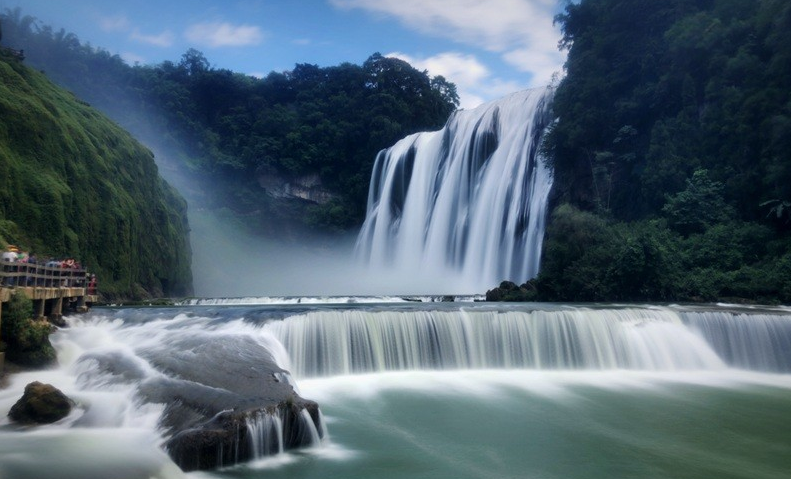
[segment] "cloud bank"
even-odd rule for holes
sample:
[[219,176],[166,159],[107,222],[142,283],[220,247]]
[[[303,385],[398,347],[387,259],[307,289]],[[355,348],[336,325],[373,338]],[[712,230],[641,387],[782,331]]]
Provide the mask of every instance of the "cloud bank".
[[522,88],[550,84],[554,73],[562,71],[564,56],[556,47],[561,34],[552,23],[558,4],[555,0],[329,0],[334,7],[345,9],[361,9],[386,18],[394,18],[412,30],[498,54],[501,61],[526,74],[524,82],[506,81],[498,78],[473,55],[449,52],[429,57],[417,57],[404,53],[393,54],[435,75],[441,74],[458,85],[464,103],[471,105],[490,93],[507,92]]

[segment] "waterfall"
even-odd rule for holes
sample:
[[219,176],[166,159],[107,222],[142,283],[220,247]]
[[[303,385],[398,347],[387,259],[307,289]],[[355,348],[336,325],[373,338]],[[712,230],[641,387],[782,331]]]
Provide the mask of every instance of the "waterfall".
[[283,444],[283,421],[279,413],[265,413],[261,412],[248,419],[247,424],[248,435],[253,458],[257,459],[274,454],[283,453],[284,449]]
[[548,194],[552,184],[551,174],[544,164],[539,153],[540,140],[550,120],[551,89],[535,89],[517,93],[468,111],[457,111],[440,131],[419,133],[407,137],[380,153],[376,159],[370,184],[366,219],[358,236],[356,254],[374,269],[401,273],[414,281],[419,277],[465,292],[483,290],[506,279],[522,282],[537,275],[544,228]]
[[765,371],[790,371],[791,319],[788,315],[765,316],[725,312],[709,313],[678,312],[671,309],[580,309],[546,311],[504,311],[480,309],[444,311],[440,310],[371,310],[359,309],[312,311],[268,323],[263,327],[278,338],[289,353],[292,373],[301,378],[396,370],[441,369],[628,369],[658,371],[677,370],[722,370],[733,367]]
[[[560,426],[556,439],[557,462],[568,454],[568,439],[600,423],[602,434],[579,439],[611,450],[614,433],[623,436],[623,448],[613,452],[614,461],[626,457],[647,431],[661,442],[692,430],[686,444],[699,443],[701,431],[724,418],[741,417],[736,429],[726,431],[727,439],[745,438],[716,461],[699,461],[711,454],[696,450],[675,476],[689,472],[689,464],[725,464],[704,477],[720,477],[734,451],[754,447],[755,464],[744,465],[745,477],[782,477],[787,468],[782,453],[767,474],[756,474],[767,462],[766,450],[789,442],[787,434],[778,440],[777,427],[787,416],[791,383],[791,308],[724,306],[592,306],[552,304],[416,303],[373,304],[184,306],[161,308],[96,308],[88,314],[68,318],[69,326],[51,335],[60,363],[51,369],[14,373],[0,392],[0,477],[185,477],[177,467],[202,457],[209,466],[227,466],[251,459],[255,464],[199,476],[255,476],[258,470],[300,461],[319,476],[368,477],[393,458],[392,451],[402,451],[397,477],[415,456],[426,465],[455,448],[458,438],[468,439],[475,462],[484,464],[492,448],[480,449],[479,443],[495,444],[498,450],[513,447],[498,463],[508,464],[525,454],[524,430],[543,440]],[[54,384],[77,403],[70,416],[55,424],[24,429],[10,424],[6,414],[33,380]],[[168,445],[178,435],[194,438],[202,451],[184,448],[176,455]],[[491,462],[492,472],[468,477],[519,477],[528,465],[501,471]],[[465,477],[456,467],[418,476]],[[719,429],[709,435],[712,452],[723,448]],[[273,476],[301,477],[301,465]],[[319,405],[329,413],[330,439]],[[623,476],[620,471],[600,471],[599,477]],[[216,432],[228,440],[205,444]],[[613,429],[613,419],[622,420],[622,429]],[[544,456],[543,449],[529,459],[534,462]],[[314,408],[300,397],[317,401]],[[657,436],[657,427],[671,427]],[[290,453],[304,447],[308,453]]]
[[730,364],[742,368],[778,372],[791,372],[791,322],[787,316],[766,314],[736,314],[720,311],[708,312],[684,312],[685,320],[702,336],[711,344],[713,349]]
[[248,418],[246,422],[248,444],[251,450],[251,458],[260,459],[271,455],[284,453],[286,443],[298,444],[302,447],[320,446],[326,427],[323,423],[323,418],[318,412],[318,426],[307,410],[302,408],[294,417],[289,418],[281,407],[271,411],[260,411]]

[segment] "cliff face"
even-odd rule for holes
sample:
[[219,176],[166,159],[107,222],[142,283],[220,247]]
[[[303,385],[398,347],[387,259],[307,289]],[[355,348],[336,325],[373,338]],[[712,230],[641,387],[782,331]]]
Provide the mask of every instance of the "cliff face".
[[261,174],[258,178],[258,182],[261,187],[265,189],[267,194],[272,197],[278,199],[299,199],[322,205],[340,197],[326,188],[323,184],[318,174],[312,174],[288,177],[280,174],[274,171],[269,171],[265,174]]
[[76,258],[100,279],[100,291],[111,297],[137,298],[164,295],[173,296],[190,294],[192,287],[186,204],[176,191],[160,178],[152,154],[123,130],[100,113],[8,54],[0,53],[0,243],[15,243],[42,258],[51,256]]

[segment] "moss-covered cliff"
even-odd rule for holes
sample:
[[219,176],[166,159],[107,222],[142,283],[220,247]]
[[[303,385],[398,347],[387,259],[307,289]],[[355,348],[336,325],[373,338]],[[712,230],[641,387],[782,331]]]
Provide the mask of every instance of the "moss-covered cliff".
[[192,293],[186,202],[159,175],[151,152],[106,117],[7,53],[0,52],[0,242],[15,243],[40,257],[74,257],[99,276],[100,291],[109,297],[135,298],[166,295],[172,296]]

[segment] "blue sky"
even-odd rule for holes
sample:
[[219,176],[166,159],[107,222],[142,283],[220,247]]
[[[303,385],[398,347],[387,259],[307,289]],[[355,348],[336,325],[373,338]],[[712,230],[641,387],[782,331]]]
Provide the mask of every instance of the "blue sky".
[[561,33],[552,23],[553,16],[561,9],[559,0],[160,0],[109,1],[102,0],[0,0],[0,11],[20,6],[23,14],[35,17],[43,24],[75,33],[81,40],[119,55],[130,63],[155,64],[165,60],[178,61],[189,47],[201,50],[214,67],[259,76],[275,71],[291,70],[297,62],[329,66],[347,62],[360,64],[374,52],[401,58],[432,75],[443,75],[457,85],[463,107],[469,108],[520,89],[548,84],[554,72],[561,73],[564,56],[556,47]]

